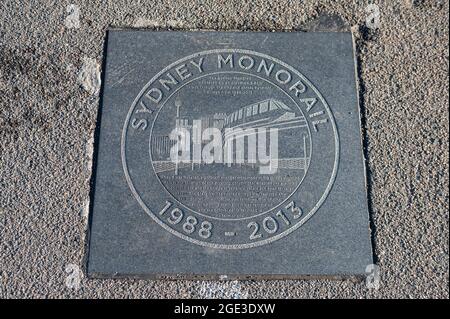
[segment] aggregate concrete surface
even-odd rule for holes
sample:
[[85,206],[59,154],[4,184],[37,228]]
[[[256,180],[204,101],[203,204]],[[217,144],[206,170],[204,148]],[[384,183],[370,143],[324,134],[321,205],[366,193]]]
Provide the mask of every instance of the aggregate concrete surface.
[[[379,11],[367,6],[368,1],[197,1],[18,1],[2,0],[0,4],[0,201],[1,227],[0,248],[0,298],[171,298],[247,298],[449,298],[448,135],[449,1],[406,0],[400,1],[376,1]],[[357,45],[364,147],[367,164],[372,234],[379,274],[379,289],[362,281],[341,280],[171,281],[88,279],[83,272],[90,189],[93,141],[99,103],[99,73],[107,28],[119,28],[295,31],[332,29],[337,30],[351,26]]]

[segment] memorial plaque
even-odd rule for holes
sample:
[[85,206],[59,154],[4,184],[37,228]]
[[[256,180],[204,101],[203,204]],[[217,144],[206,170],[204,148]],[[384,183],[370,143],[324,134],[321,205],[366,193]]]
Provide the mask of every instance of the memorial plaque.
[[352,33],[157,32],[116,30],[108,32],[107,48],[98,136],[96,143],[95,179],[91,207],[90,240],[87,270],[90,277],[126,276],[156,278],[269,278],[338,277],[363,275],[372,261],[364,165],[362,152]]

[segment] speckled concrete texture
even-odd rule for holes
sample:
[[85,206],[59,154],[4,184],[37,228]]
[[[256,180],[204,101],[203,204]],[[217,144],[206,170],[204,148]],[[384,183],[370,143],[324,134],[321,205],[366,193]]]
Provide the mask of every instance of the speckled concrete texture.
[[[0,246],[0,298],[129,298],[164,298],[175,297],[221,298],[269,297],[280,298],[449,298],[448,136],[449,9],[448,1],[407,0],[378,2],[380,23],[377,29],[367,28],[367,1],[163,1],[5,1],[0,2]],[[97,73],[102,63],[105,35],[108,28],[138,28],[290,31],[340,29],[345,25],[351,27],[357,44],[364,146],[367,163],[370,207],[376,259],[381,272],[379,289],[369,288],[364,282],[316,280],[204,282],[198,281],[96,280],[85,278],[81,271],[84,261],[92,159],[92,144],[99,103]],[[73,19],[79,12],[79,24]]]

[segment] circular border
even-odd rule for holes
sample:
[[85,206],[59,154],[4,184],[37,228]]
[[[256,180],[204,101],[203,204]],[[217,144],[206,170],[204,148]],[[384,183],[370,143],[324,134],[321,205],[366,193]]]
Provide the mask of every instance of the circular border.
[[[185,86],[199,79],[212,75],[219,74],[223,74],[234,73],[257,77],[259,79],[265,81],[281,90],[295,104],[307,122],[308,128],[310,147],[311,158],[312,157],[313,149],[312,135],[307,118],[296,101],[286,92],[277,84],[273,83],[268,80],[256,75],[253,75],[248,73],[235,71],[223,71],[219,72],[212,72],[188,81],[176,89],[166,98],[166,101],[161,104],[156,114],[150,129],[150,141],[153,130],[154,125],[159,114],[162,109],[168,100],[179,90]],[[301,180],[292,192],[282,201],[273,207],[267,210],[257,214],[249,217],[239,218],[222,218],[214,217],[198,212],[185,204],[184,204],[173,195],[161,181],[155,170],[153,163],[153,159],[151,155],[151,148],[150,151],[150,157],[152,169],[161,185],[170,195],[177,203],[183,206],[187,209],[201,216],[215,220],[228,221],[233,221],[246,220],[261,216],[274,210],[280,206],[290,198],[298,189],[304,180],[309,169],[309,165]]]
[[[268,55],[249,50],[239,49],[217,49],[198,52],[187,56],[174,62],[167,66],[155,75],[141,90],[133,101],[129,110],[122,130],[121,143],[121,153],[122,165],[127,183],[135,198],[147,214],[156,222],[165,229],[174,235],[189,242],[205,247],[220,249],[244,249],[258,247],[275,241],[288,235],[300,227],[310,219],[323,203],[327,197],[333,185],[336,178],[339,161],[340,148],[339,141],[339,137],[334,117],[328,105],[322,95],[310,81],[298,71],[291,66],[280,60],[272,57]],[[271,60],[283,66],[299,76],[317,95],[327,111],[333,129],[335,140],[335,158],[333,171],[326,189],[317,203],[302,219],[290,228],[279,234],[269,238],[252,243],[238,244],[230,244],[232,245],[210,243],[194,239],[179,232],[170,227],[157,218],[150,210],[142,200],[136,190],[128,173],[125,150],[125,143],[129,121],[136,105],[142,95],[152,83],[164,73],[181,62],[201,56],[221,52],[250,54]]]

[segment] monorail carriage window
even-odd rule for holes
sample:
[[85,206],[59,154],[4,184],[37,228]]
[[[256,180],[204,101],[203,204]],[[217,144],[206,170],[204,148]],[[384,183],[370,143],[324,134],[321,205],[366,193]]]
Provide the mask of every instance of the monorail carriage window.
[[268,108],[272,111],[273,110],[277,110],[278,108],[276,104],[272,101],[270,104],[270,108]]
[[267,111],[268,109],[268,101],[264,101],[266,102],[262,102],[260,105],[260,113],[263,113]]
[[257,115],[258,113],[258,104],[254,104],[256,105],[253,105],[253,115]]

